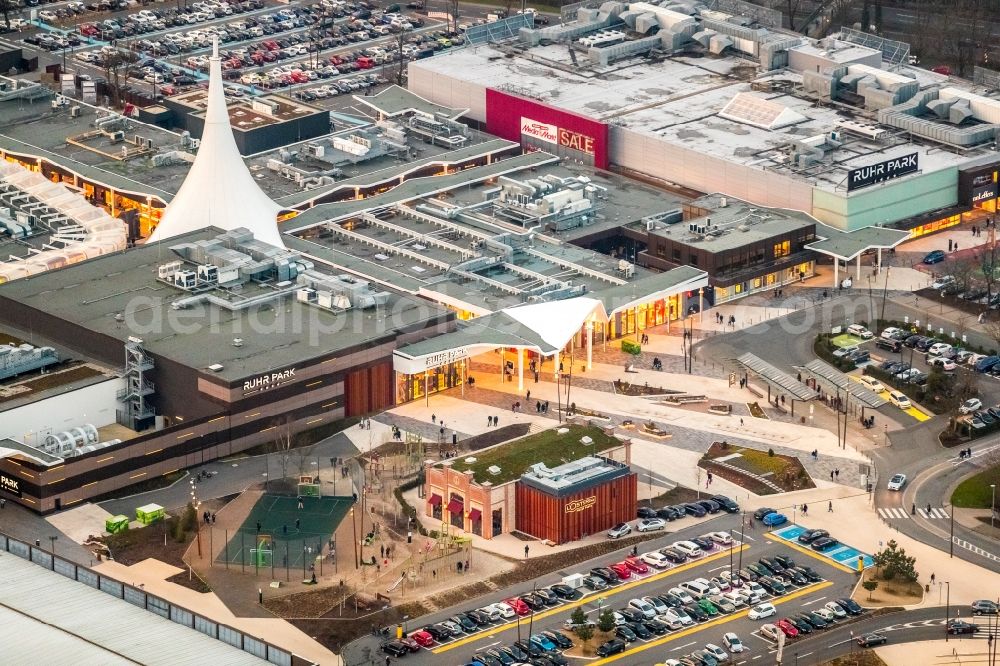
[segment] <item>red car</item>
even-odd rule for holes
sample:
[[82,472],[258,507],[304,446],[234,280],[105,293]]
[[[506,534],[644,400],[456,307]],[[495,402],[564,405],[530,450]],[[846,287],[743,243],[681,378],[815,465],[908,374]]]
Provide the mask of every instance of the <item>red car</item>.
[[609,565],[609,568],[617,574],[621,580],[628,580],[632,575],[632,569],[624,562],[621,562]]
[[419,630],[410,634],[408,637],[418,644],[423,647],[428,647],[434,644],[434,641],[431,635],[427,631]]
[[649,572],[648,566],[641,560],[635,557],[628,557],[623,563],[632,571],[639,574],[645,574]]
[[793,638],[797,637],[799,633],[796,627],[787,619],[781,619],[774,624],[789,638]]
[[520,598],[512,597],[504,600],[503,602],[512,608],[517,615],[523,616],[531,614],[531,609]]
[[399,638],[400,642],[407,646],[411,653],[417,652],[421,649],[421,645],[415,640],[410,637]]

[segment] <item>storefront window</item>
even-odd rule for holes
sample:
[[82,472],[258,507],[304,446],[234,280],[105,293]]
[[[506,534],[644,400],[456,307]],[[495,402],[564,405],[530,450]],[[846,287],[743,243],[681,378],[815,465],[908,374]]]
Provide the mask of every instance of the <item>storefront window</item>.
[[464,380],[464,361],[460,361],[431,369],[424,373],[410,374],[396,373],[396,388],[397,404],[401,404],[425,397],[425,389],[431,394],[459,386]]

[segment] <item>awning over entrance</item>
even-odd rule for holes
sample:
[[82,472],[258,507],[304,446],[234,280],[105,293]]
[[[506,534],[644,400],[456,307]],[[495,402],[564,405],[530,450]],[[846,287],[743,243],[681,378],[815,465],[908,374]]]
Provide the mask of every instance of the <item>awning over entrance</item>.
[[814,379],[831,393],[838,391],[846,393],[852,396],[865,406],[873,408],[878,408],[888,403],[872,391],[864,387],[859,383],[850,379],[847,375],[821,360],[815,359],[804,366],[802,370]]
[[463,504],[460,500],[456,499],[452,499],[447,506],[448,512],[452,514],[459,514],[463,512]]
[[745,353],[736,359],[741,366],[778,391],[786,393],[794,399],[805,401],[818,397],[818,393],[801,382],[795,377],[781,370],[751,353]]
[[394,369],[405,374],[414,374],[500,348],[516,348],[532,350],[544,356],[550,356],[562,349],[587,321],[605,322],[609,319],[600,300],[586,297],[579,297],[559,301],[540,303],[508,308],[494,314],[459,323],[458,330],[402,347],[394,352]]
[[817,241],[807,244],[806,248],[844,261],[848,261],[857,257],[867,250],[876,249],[887,249],[895,247],[907,239],[910,234],[906,231],[881,227],[868,227],[848,232],[817,222],[816,227]]
[[429,499],[428,503],[433,506],[437,506],[441,504],[443,500],[441,496],[437,494],[432,494]]
[[479,509],[471,509],[469,513],[469,518],[472,522],[476,522],[481,520],[482,514]]

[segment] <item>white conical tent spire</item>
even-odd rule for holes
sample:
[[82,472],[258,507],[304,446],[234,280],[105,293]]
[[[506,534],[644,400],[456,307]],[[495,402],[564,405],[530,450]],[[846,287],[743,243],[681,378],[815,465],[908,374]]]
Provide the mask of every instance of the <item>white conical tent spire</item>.
[[257,240],[284,248],[278,229],[276,218],[281,207],[276,204],[260,189],[243,161],[233,135],[225,99],[217,37],[213,42],[213,53],[210,59],[210,78],[204,128],[197,156],[179,191],[167,207],[158,226],[150,237],[149,242],[161,241],[178,235],[212,226],[227,230],[243,227],[249,229]]

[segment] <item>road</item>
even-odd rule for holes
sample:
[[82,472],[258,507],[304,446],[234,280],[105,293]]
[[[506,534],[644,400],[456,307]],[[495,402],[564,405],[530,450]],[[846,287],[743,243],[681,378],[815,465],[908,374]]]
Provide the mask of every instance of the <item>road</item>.
[[[736,568],[779,553],[792,556],[797,563],[811,566],[824,580],[791,590],[789,594],[773,600],[779,610],[778,617],[821,607],[825,603],[851,594],[857,576],[849,569],[797,544],[790,544],[765,532],[749,531],[740,547],[718,549],[700,559],[658,572],[654,570],[640,579],[538,612],[518,622],[510,621],[406,657],[409,664],[467,663],[475,652],[491,646],[506,645],[541,630],[559,630],[574,608],[578,606],[594,619],[602,608],[623,609],[631,598],[662,593],[684,581],[717,576],[733,562]],[[721,644],[722,633],[733,631],[748,645],[749,651],[733,661],[734,665],[771,663],[757,660],[775,654],[776,645],[759,634],[759,626],[765,621],[750,621],[744,608],[683,629],[630,644],[625,653],[595,663],[649,664],[670,657],[677,658],[709,643]],[[830,650],[850,650],[850,631],[859,632],[900,623],[900,619],[874,619],[863,615],[852,623],[838,622],[835,628],[817,632],[813,637],[794,639],[784,648],[787,656],[793,648],[798,651],[801,664],[816,663],[831,657]],[[530,590],[559,582],[563,573],[582,572],[622,560],[628,553],[624,550],[568,568],[563,572],[541,576],[535,581],[518,585],[421,618],[406,628],[410,631],[443,620],[461,611],[478,608]],[[696,523],[642,545],[640,553],[669,545],[674,541],[721,529],[731,530],[738,539],[741,516],[722,515]],[[379,640],[365,636],[346,647],[345,664],[366,664],[378,651]],[[906,621],[943,618],[944,609],[931,609],[906,617]],[[931,634],[929,629],[913,628],[913,632]]]

